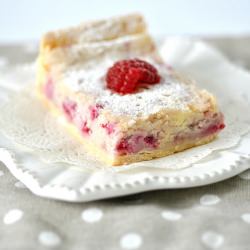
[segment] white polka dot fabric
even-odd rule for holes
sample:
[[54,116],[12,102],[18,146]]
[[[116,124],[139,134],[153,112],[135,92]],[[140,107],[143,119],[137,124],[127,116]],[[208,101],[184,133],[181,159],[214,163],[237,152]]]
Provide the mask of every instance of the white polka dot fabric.
[[128,233],[123,236],[122,237],[120,241],[120,247],[123,249],[137,249],[141,246],[142,242],[142,238],[139,234],[135,233]]
[[3,218],[3,223],[7,225],[13,224],[17,222],[21,219],[23,215],[23,211],[19,209],[12,209],[6,213]]
[[50,231],[43,231],[39,233],[38,240],[41,245],[49,247],[55,247],[61,244],[61,239],[57,233]]
[[245,213],[241,215],[242,220],[247,223],[250,224],[250,211],[249,213]]
[[[39,250],[54,249],[66,250],[70,249],[103,250],[124,250],[128,249],[149,250],[167,249],[178,250],[198,249],[203,250],[216,249],[223,250],[250,249],[250,170],[243,173],[238,176],[216,184],[201,187],[186,189],[155,191],[131,196],[85,203],[68,203],[45,199],[33,195],[22,183],[17,181],[0,162],[0,249],[35,249]],[[18,46],[0,47],[0,71],[17,61],[28,62],[33,59],[37,49],[36,45],[29,44]],[[250,57],[248,62],[244,64],[250,69]],[[222,39],[219,44],[223,43]]]
[[203,233],[201,237],[201,240],[204,245],[211,249],[217,249],[221,247],[223,245],[224,239],[223,235],[222,235],[217,232],[211,231],[207,231]]
[[212,194],[207,194],[203,195],[200,199],[200,204],[206,206],[210,206],[215,205],[220,202],[220,198],[216,195]]
[[101,209],[95,208],[89,208],[85,210],[84,210],[81,215],[83,221],[87,222],[88,223],[94,223],[100,221],[103,216],[103,213]]
[[164,211],[161,213],[162,217],[163,218],[169,221],[177,221],[181,219],[182,218],[182,214],[179,213],[174,211]]

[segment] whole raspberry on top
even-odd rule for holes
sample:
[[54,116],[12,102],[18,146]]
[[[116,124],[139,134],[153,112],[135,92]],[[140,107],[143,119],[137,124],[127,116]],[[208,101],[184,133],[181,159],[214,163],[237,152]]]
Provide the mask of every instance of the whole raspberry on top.
[[147,62],[139,59],[132,59],[128,60],[123,60],[116,62],[113,66],[108,69],[106,76],[106,83],[108,88],[112,90],[121,94],[126,94],[133,93],[139,87],[146,84],[155,84],[160,82],[160,77],[156,68]]

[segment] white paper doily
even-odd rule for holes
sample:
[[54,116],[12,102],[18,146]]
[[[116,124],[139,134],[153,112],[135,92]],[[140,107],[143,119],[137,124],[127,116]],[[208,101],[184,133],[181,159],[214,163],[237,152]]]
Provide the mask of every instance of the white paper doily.
[[163,45],[161,51],[165,60],[175,68],[195,79],[205,88],[216,94],[226,119],[227,128],[223,131],[218,139],[209,144],[191,149],[177,154],[156,160],[137,163],[122,167],[108,168],[86,154],[80,144],[69,135],[54,117],[49,114],[39,101],[34,96],[31,83],[34,82],[34,65],[23,65],[1,73],[0,92],[0,101],[4,103],[0,112],[0,131],[3,135],[0,141],[0,158],[15,176],[20,180],[33,192],[41,196],[70,201],[86,201],[135,193],[149,190],[169,188],[179,188],[203,185],[226,179],[243,171],[247,168],[246,164],[241,164],[250,157],[250,117],[246,115],[250,106],[250,74],[231,64],[217,51],[209,47],[202,42],[185,39],[172,38],[167,40]]

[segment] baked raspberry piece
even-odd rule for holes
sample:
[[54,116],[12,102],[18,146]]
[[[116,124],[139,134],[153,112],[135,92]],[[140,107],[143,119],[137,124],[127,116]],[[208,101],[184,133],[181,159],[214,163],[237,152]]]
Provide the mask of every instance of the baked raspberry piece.
[[47,80],[47,81],[44,86],[44,93],[48,99],[52,100],[54,95],[54,85],[52,80],[49,76]]
[[72,121],[74,117],[76,112],[77,106],[76,102],[69,100],[65,99],[67,100],[63,101],[62,106],[64,112],[67,118],[71,121]]
[[109,135],[115,132],[115,124],[110,123],[108,122],[109,123],[101,124],[102,129],[103,128],[107,131],[108,135]]
[[49,107],[58,113],[67,117],[69,131],[80,139],[84,147],[102,161],[110,165],[119,165],[161,157],[209,142],[216,138],[217,134],[225,127],[223,115],[219,110],[214,96],[205,90],[200,89],[175,72],[169,65],[165,65],[156,51],[156,47],[148,34],[142,17],[138,15],[128,15],[84,24],[68,29],[48,33],[42,38],[38,63],[37,88],[43,101],[50,103]]
[[91,120],[94,120],[98,118],[99,114],[99,110],[103,108],[103,106],[99,104],[94,105],[96,106],[90,106],[89,108],[90,112],[90,116]]

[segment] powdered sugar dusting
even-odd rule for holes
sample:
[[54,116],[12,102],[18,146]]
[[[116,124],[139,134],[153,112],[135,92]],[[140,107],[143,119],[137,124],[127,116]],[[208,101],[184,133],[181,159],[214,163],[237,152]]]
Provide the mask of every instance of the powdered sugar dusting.
[[163,109],[176,110],[189,110],[189,104],[202,102],[202,100],[194,86],[181,82],[172,75],[170,70],[164,65],[160,65],[148,58],[140,58],[151,63],[156,66],[161,76],[161,82],[158,84],[152,85],[147,89],[142,89],[136,93],[124,95],[117,94],[106,88],[105,77],[107,70],[116,60],[107,57],[100,62],[92,61],[87,64],[69,69],[65,74],[65,83],[76,92],[82,92],[91,94],[96,98],[96,102],[101,104],[114,113],[118,115],[125,115],[135,117],[141,116],[142,117],[156,113]]
[[91,22],[83,24],[82,29],[85,31],[80,33],[79,40],[80,43],[85,42],[89,42],[106,40],[110,40],[110,38],[118,37],[117,36],[118,33],[120,37],[121,36],[136,33],[136,32],[144,27],[144,23],[142,18],[138,15],[128,15],[130,16],[125,16],[121,17],[108,19],[98,22]]

